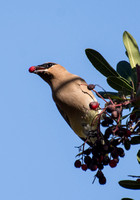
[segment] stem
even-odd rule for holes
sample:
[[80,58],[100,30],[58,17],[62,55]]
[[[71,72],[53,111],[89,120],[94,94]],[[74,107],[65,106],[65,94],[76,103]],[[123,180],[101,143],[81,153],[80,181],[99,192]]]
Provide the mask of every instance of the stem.
[[93,90],[97,95],[98,96],[107,103],[108,103],[97,91],[93,89]]

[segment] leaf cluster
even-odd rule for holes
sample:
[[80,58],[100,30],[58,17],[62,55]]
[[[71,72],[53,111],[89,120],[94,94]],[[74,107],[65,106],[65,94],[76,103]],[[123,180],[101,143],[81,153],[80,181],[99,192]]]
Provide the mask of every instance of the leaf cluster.
[[[89,48],[85,50],[87,56],[90,61],[97,70],[103,75],[107,78],[107,82],[109,86],[116,90],[117,92],[113,94],[115,99],[116,98],[120,97],[120,93],[126,96],[131,96],[132,94],[135,96],[137,92],[138,80],[139,80],[138,76],[140,76],[137,72],[136,66],[140,64],[140,53],[138,47],[138,46],[135,40],[131,35],[131,34],[125,31],[123,35],[123,39],[124,45],[126,49],[126,55],[127,55],[129,59],[130,64],[126,61],[120,61],[117,65],[115,71],[114,69],[105,59],[100,53],[95,50]],[[107,98],[107,95],[112,95],[112,93],[110,92],[102,92],[101,95]]]
[[[104,91],[97,92],[105,99],[110,99],[121,102],[125,99],[126,100],[130,100],[128,101],[132,102],[128,107],[124,107],[131,109],[132,106],[133,108],[131,114],[135,114],[139,120],[140,122],[140,52],[136,41],[132,36],[131,34],[126,31],[123,34],[123,42],[126,50],[126,54],[129,60],[129,62],[125,61],[124,60],[119,62],[116,66],[116,70],[110,65],[100,53],[95,50],[89,48],[85,50],[85,52],[88,58],[92,64],[101,74],[105,76],[110,87],[116,90],[116,92]],[[119,181],[120,186],[130,189],[140,189],[140,179],[135,180],[127,180]],[[140,137],[139,135],[132,138],[131,139],[131,144],[133,145],[140,144]],[[140,163],[140,149],[137,154],[137,158],[139,165]],[[126,199],[130,199],[128,198],[123,198]]]

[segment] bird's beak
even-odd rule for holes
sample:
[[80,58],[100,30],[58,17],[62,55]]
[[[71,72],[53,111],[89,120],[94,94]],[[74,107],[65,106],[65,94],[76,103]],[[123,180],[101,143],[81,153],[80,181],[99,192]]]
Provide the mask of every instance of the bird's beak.
[[41,73],[47,70],[47,69],[41,66],[31,66],[29,69],[30,74],[31,73],[35,73],[36,74]]

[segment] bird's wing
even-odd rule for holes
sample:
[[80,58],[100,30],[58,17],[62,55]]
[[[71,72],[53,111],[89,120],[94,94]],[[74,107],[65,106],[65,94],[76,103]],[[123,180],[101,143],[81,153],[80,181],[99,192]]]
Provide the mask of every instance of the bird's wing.
[[57,107],[60,113],[65,120],[68,124],[70,127],[71,127],[69,119],[65,112],[56,104]]
[[[69,118],[68,117],[62,109],[56,104],[57,107],[60,113],[65,120],[71,128],[72,128],[70,124]],[[79,136],[85,143],[86,139],[87,138],[83,138]],[[87,141],[86,143],[90,145],[92,145],[92,143]]]

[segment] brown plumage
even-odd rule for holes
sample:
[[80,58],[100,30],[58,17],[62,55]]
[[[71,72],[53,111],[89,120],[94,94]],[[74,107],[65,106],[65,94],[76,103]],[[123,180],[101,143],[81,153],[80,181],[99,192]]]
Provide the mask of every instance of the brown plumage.
[[[55,102],[58,109],[61,114],[70,126],[79,137],[85,141],[87,139],[88,143],[94,143],[96,139],[95,134],[96,136],[97,125],[98,123],[97,116],[99,113],[99,109],[98,111],[92,110],[90,109],[89,104],[94,101],[97,101],[93,94],[90,90],[87,89],[87,84],[83,79],[76,75],[69,73],[65,68],[58,64],[52,63],[44,63],[46,64],[39,65],[35,67],[30,67],[29,71],[37,74],[45,81],[49,84],[52,90],[52,95],[54,102]],[[92,134],[92,137],[89,135]]]

